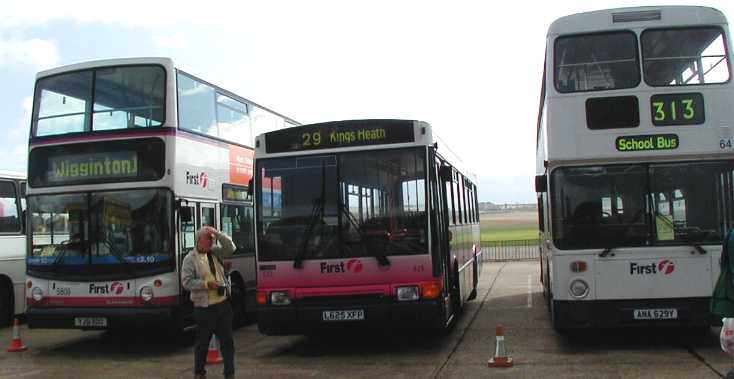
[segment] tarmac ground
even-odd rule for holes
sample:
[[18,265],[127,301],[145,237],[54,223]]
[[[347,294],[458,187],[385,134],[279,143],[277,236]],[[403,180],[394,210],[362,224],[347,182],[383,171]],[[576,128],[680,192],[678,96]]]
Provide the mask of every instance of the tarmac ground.
[[[480,377],[523,378],[723,378],[734,362],[720,350],[718,338],[719,329],[592,330],[570,334],[559,334],[553,330],[538,278],[538,262],[485,263],[477,298],[467,304],[465,311],[450,333],[410,332],[389,331],[381,332],[351,330],[319,335],[273,337],[260,335],[254,323],[235,330],[237,378],[253,378],[353,377],[358,378],[469,378]],[[0,329],[0,378],[170,378],[193,377],[193,330],[175,338],[168,337],[154,330],[131,330],[114,332],[63,330],[29,330],[23,325],[20,332],[29,351],[11,354],[5,351],[11,340],[11,328]],[[513,368],[487,368],[487,360],[494,354],[496,324],[506,325],[506,349],[515,362]],[[208,367],[210,378],[222,378],[221,365]]]

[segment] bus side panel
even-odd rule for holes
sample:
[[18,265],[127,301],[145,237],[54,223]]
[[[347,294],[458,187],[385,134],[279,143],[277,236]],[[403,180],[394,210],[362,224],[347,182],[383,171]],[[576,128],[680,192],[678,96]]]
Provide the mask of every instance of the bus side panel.
[[25,244],[26,238],[22,235],[5,236],[0,246],[0,276],[7,276],[12,284],[12,289],[14,297],[14,314],[21,314],[25,312]]

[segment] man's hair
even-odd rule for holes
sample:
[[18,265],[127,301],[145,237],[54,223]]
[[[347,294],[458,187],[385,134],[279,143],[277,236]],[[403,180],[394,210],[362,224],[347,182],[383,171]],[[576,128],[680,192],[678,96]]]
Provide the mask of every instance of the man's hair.
[[212,227],[210,226],[203,226],[196,232],[195,243],[196,244],[198,245],[199,240],[203,237],[207,235],[212,233],[211,231]]

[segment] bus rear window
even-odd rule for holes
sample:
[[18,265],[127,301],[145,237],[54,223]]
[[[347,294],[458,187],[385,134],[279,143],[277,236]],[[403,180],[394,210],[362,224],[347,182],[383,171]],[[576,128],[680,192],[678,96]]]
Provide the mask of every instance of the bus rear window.
[[729,71],[724,40],[721,29],[716,27],[647,30],[641,34],[641,40],[643,56],[643,66],[646,82],[652,86],[673,86],[723,83],[729,80]]
[[638,58],[636,37],[634,33],[625,31],[609,33],[567,36],[557,38],[555,42],[555,87],[559,92],[564,93],[619,89],[636,87],[640,81],[639,62]]
[[158,127],[163,125],[165,114],[165,71],[162,66],[144,65],[109,67],[55,75],[38,80],[36,85],[33,122],[33,133],[35,137],[105,130],[134,128]]

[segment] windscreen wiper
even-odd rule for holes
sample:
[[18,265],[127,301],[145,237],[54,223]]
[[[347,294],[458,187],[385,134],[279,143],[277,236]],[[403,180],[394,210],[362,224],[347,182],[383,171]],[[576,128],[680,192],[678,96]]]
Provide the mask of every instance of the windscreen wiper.
[[303,260],[306,254],[309,240],[310,240],[317,220],[321,222],[322,232],[323,235],[323,225],[324,223],[323,218],[325,209],[326,165],[325,161],[322,161],[321,182],[321,188],[320,197],[314,200],[314,204],[312,208],[311,216],[309,220],[309,224],[303,234],[303,242],[300,250],[294,259],[293,266],[296,269],[303,269]]
[[130,263],[125,260],[123,254],[122,254],[117,250],[116,249],[110,240],[105,237],[101,237],[103,238],[100,238],[101,242],[108,248],[112,256],[114,256],[121,264],[123,266],[127,269],[128,268],[130,268]]
[[67,240],[60,243],[59,246],[58,250],[58,254],[56,258],[53,263],[53,266],[55,266],[62,262],[67,251],[68,251],[69,241],[70,240]]
[[321,221],[323,229],[324,198],[322,197],[314,200],[311,216],[309,219],[309,223],[302,236],[303,241],[300,249],[294,258],[293,265],[295,269],[303,269],[303,263],[307,250],[309,241],[311,238],[317,221]]
[[[339,208],[346,216],[353,228],[356,230],[360,237],[360,242],[364,243],[366,239],[364,232],[359,226],[359,224],[356,218],[346,205],[339,201]],[[375,251],[374,255],[380,266],[389,266],[391,263],[384,252],[385,251]]]
[[607,247],[602,250],[602,251],[598,256],[603,258],[608,256],[614,248],[612,247]]
[[694,247],[697,252],[702,255],[708,254],[707,253],[707,252],[699,243],[691,241],[687,242],[693,247]]

